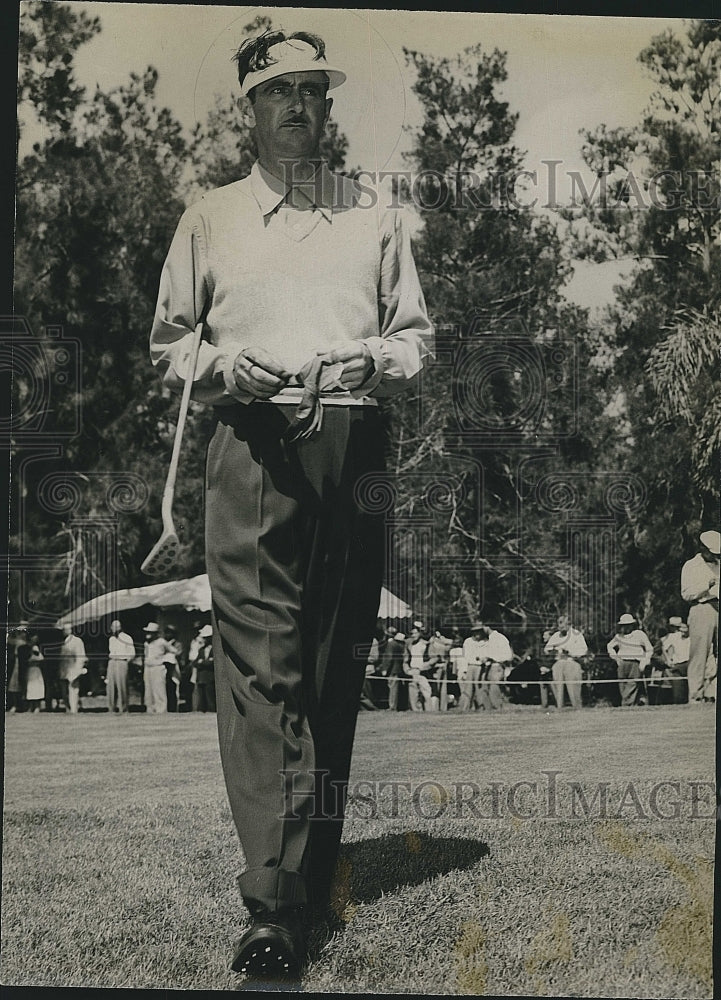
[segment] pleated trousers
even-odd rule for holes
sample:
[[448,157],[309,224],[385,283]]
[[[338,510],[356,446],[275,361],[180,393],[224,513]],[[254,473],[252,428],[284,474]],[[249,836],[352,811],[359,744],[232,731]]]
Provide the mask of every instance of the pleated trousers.
[[292,406],[264,403],[217,408],[218,421],[208,451],[206,470],[206,559],[212,594],[217,715],[221,759],[230,805],[247,866],[237,883],[251,913],[260,906],[273,910],[309,902],[326,905],[339,851],[355,727],[368,653],[377,617],[384,566],[385,513],[363,500],[365,476],[382,471],[384,447],[380,414],[376,407],[324,406],[322,429],[309,440],[284,446],[280,436],[295,412]]

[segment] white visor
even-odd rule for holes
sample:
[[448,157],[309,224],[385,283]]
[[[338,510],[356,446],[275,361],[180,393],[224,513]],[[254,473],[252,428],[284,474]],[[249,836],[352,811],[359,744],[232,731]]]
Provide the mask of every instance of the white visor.
[[289,73],[304,72],[324,72],[329,80],[329,89],[333,89],[341,85],[346,79],[346,74],[339,69],[329,66],[324,59],[316,59],[316,51],[313,46],[297,38],[277,43],[268,49],[268,58],[274,61],[264,69],[247,73],[241,85],[241,91],[246,97],[250,90],[263,82]]

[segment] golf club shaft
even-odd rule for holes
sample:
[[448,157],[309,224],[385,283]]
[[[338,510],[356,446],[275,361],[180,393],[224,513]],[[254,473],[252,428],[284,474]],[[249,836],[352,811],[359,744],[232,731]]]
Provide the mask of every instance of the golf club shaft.
[[170,464],[163,494],[161,511],[164,528],[172,524],[172,507],[181,446],[189,403],[197,366],[202,337],[203,324],[199,321],[194,330],[188,369],[183,387]]

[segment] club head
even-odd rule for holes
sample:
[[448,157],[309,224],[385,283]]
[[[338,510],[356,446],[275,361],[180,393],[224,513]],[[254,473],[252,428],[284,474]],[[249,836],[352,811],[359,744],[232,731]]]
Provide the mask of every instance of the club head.
[[164,532],[140,567],[142,572],[150,576],[161,575],[173,566],[177,560],[180,546],[179,540],[175,531]]

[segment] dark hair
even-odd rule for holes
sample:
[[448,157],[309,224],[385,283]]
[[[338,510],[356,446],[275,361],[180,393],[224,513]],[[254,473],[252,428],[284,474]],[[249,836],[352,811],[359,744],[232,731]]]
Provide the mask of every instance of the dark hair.
[[[249,72],[255,72],[265,69],[276,61],[268,56],[268,49],[281,42],[296,39],[304,42],[312,46],[316,50],[315,61],[325,61],[325,43],[320,37],[312,33],[301,31],[297,31],[287,35],[282,29],[268,29],[260,35],[245,39],[232,58],[237,64],[238,80],[241,85]],[[253,100],[253,90],[247,95]]]

